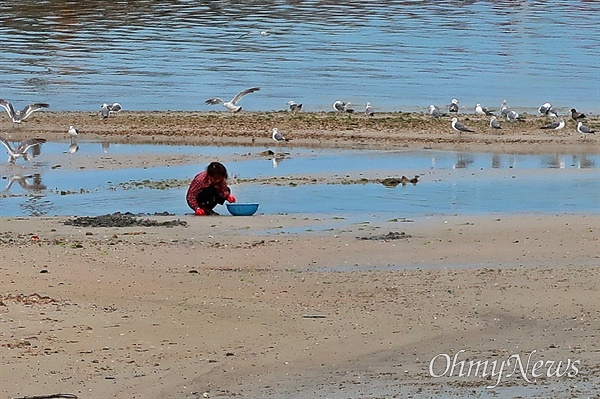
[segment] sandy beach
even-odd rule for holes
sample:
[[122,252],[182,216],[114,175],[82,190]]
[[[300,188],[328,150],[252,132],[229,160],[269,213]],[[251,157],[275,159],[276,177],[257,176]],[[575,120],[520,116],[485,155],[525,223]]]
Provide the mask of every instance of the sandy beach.
[[[600,213],[582,213],[471,216],[441,215],[406,219],[347,221],[342,218],[309,213],[300,215],[260,215],[246,218],[173,215],[135,217],[133,226],[119,228],[116,215],[103,227],[78,217],[0,217],[0,239],[2,246],[0,308],[0,397],[16,398],[63,393],[82,398],[142,398],[146,399],[221,398],[393,398],[513,397],[592,398],[600,391],[600,243]],[[461,114],[460,119],[478,133],[461,135],[451,130],[449,118],[434,119],[424,114],[381,113],[372,118],[324,113],[291,114],[284,112],[261,113],[125,112],[103,121],[93,112],[39,112],[20,127],[12,127],[5,117],[0,123],[4,137],[13,140],[36,136],[65,141],[69,125],[75,125],[86,139],[112,142],[271,145],[270,131],[275,126],[298,146],[378,149],[423,148],[522,153],[600,153],[595,135],[582,141],[571,119],[563,130],[552,132],[540,129],[549,120],[530,114],[523,123],[505,124],[500,134],[487,126],[488,118]],[[150,162],[149,166],[161,164],[142,155],[118,167]],[[468,368],[469,362],[487,362],[487,370]],[[585,123],[597,129],[600,119],[594,116]]]

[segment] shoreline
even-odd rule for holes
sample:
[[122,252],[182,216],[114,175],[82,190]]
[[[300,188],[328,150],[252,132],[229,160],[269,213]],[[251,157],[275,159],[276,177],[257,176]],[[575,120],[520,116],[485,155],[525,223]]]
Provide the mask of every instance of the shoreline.
[[[77,127],[80,139],[104,140],[123,143],[141,143],[207,145],[259,145],[276,146],[271,137],[271,129],[276,126],[289,140],[287,146],[371,149],[391,149],[408,148],[419,149],[460,150],[530,154],[554,152],[561,153],[600,153],[597,139],[592,134],[584,141],[575,130],[575,122],[566,116],[566,127],[558,132],[540,129],[552,119],[528,114],[525,121],[510,123],[502,121],[503,128],[499,131],[488,127],[489,118],[473,114],[458,114],[459,120],[478,132],[459,134],[450,127],[450,117],[436,118],[424,113],[378,113],[372,118],[360,114],[348,116],[330,112],[306,112],[295,114],[287,112],[242,112],[238,114],[222,112],[132,112],[126,110],[103,121],[97,113],[87,112],[37,112],[16,128],[7,118],[0,121],[0,128],[5,138],[16,141],[35,136],[43,137],[49,140],[68,140],[67,130],[71,124]],[[600,116],[590,116],[585,123],[596,130],[600,125]]]

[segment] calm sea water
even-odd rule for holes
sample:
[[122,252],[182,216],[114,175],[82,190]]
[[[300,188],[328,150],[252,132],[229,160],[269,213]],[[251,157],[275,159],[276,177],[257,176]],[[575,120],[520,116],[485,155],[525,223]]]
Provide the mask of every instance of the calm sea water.
[[600,1],[344,1],[260,1],[122,0],[116,1],[22,0],[0,2],[1,72],[0,98],[10,99],[19,108],[32,101],[47,101],[53,110],[97,110],[102,102],[120,101],[129,110],[224,110],[219,106],[204,105],[204,99],[218,95],[228,100],[241,89],[260,85],[261,91],[245,97],[240,104],[247,110],[285,110],[287,100],[302,102],[308,111],[330,110],[333,100],[351,101],[359,107],[369,100],[378,111],[424,111],[429,104],[446,105],[455,96],[468,113],[477,102],[497,109],[504,98],[512,108],[533,110],[546,101],[565,111],[573,107],[588,113],[600,112]]

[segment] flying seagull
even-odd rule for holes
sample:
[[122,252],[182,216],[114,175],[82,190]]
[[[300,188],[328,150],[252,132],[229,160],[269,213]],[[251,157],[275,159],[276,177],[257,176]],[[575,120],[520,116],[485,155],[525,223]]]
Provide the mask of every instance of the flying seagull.
[[571,111],[571,116],[573,120],[577,121],[580,119],[586,118],[586,115],[577,111],[575,108],[572,108]]
[[370,102],[368,102],[366,103],[365,112],[364,110],[365,115],[369,117],[374,116],[375,113],[373,107],[372,107]]
[[283,142],[288,141],[290,140],[286,138],[281,134],[279,133],[278,128],[273,128],[272,133],[272,137],[274,141],[279,142]]
[[429,114],[435,117],[435,118],[439,118],[446,115],[440,111],[438,107],[432,104],[432,105],[429,106],[429,111],[428,109]]
[[46,139],[40,138],[27,139],[21,142],[14,151],[11,146],[6,139],[0,136],[0,141],[6,148],[9,155],[8,162],[14,164],[18,158],[22,158],[26,161],[30,160],[27,151],[32,147],[40,145],[46,142]]
[[451,100],[451,104],[448,106],[449,112],[454,113],[458,113],[459,109],[458,105],[459,103],[459,101],[455,98]]
[[476,104],[475,109],[475,113],[479,115],[486,115],[488,116],[493,115],[492,111],[490,110],[486,107],[482,107],[481,104]]
[[19,124],[28,117],[34,112],[39,110],[43,108],[48,108],[50,104],[44,103],[35,103],[27,105],[23,110],[19,111],[15,111],[12,104],[8,101],[4,100],[0,100],[0,106],[4,107],[14,123],[18,123]]
[[348,108],[351,103],[349,102],[343,102],[338,100],[333,103],[333,108],[334,110],[339,112],[354,113],[354,109]]
[[229,111],[234,113],[238,112],[242,110],[242,106],[237,106],[236,104],[242,97],[246,95],[260,90],[259,86],[258,87],[250,88],[242,91],[237,94],[231,101],[226,102],[222,99],[218,97],[211,98],[206,100],[205,103],[209,105],[214,105],[222,103],[224,107],[228,109]]
[[303,104],[299,104],[294,101],[290,101],[286,104],[289,105],[289,108],[292,113],[296,113],[300,111],[301,111]]
[[583,125],[583,124],[580,120],[577,125],[577,131],[583,135],[584,140],[586,139],[587,135],[592,134],[596,135],[595,134],[595,130],[593,130],[587,126]]
[[491,116],[490,123],[490,127],[494,129],[501,129],[501,125],[499,121],[496,118],[496,116]]
[[452,128],[460,133],[461,132],[474,132],[474,131],[468,128],[463,124],[459,122],[457,118],[452,118],[451,124]]
[[562,118],[560,119],[555,121],[551,123],[541,127],[541,129],[559,130],[565,127],[565,122]]

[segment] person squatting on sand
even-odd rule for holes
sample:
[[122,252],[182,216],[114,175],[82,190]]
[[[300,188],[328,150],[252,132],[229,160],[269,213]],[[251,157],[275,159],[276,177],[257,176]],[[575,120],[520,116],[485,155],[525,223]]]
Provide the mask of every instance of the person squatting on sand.
[[207,166],[206,170],[201,172],[194,177],[189,187],[186,195],[186,199],[189,206],[198,216],[205,215],[212,215],[216,214],[212,209],[218,204],[224,204],[225,200],[231,203],[236,203],[236,198],[231,193],[231,191],[226,182],[228,175],[227,171],[224,165],[218,162],[212,162]]

